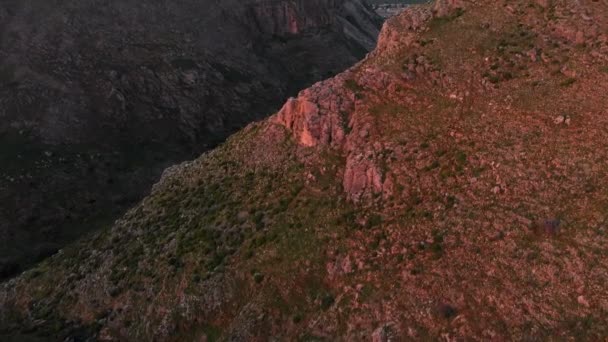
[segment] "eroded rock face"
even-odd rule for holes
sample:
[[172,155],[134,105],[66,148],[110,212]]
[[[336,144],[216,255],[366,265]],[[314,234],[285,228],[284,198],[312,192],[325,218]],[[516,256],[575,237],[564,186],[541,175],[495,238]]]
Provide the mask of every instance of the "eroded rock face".
[[[60,5],[41,0],[5,1],[0,6],[0,162],[0,263],[0,275],[13,274],[32,261],[53,253],[66,242],[107,223],[142,196],[167,166],[193,157],[223,141],[226,136],[248,123],[271,114],[291,94],[313,82],[341,71],[362,58],[375,44],[381,20],[361,0],[267,1],[256,0],[182,1],[153,0],[145,4],[130,0],[99,5],[97,1],[63,1]],[[325,139],[313,129],[310,134],[317,139]]]
[[[367,89],[385,89],[392,96],[399,97],[399,90],[407,86],[407,77],[399,78],[376,67],[367,67],[364,62],[331,79],[316,84],[300,93],[298,97],[289,99],[282,109],[270,121],[281,125],[289,130],[299,144],[304,147],[330,148],[346,157],[345,167],[341,175],[343,189],[348,199],[355,202],[378,197],[387,197],[392,194],[394,185],[391,178],[382,167],[384,146],[380,143],[370,144],[370,136],[373,125],[368,114],[369,109],[364,98],[358,98]],[[362,68],[364,72],[356,72]]]
[[344,82],[344,76],[313,85],[312,87],[301,92],[297,98],[290,98],[272,120],[284,126],[292,132],[299,143],[304,146],[309,147],[320,145],[340,146],[344,143],[345,131],[348,127],[348,114],[354,110],[354,99],[351,94],[339,84]]
[[281,110],[277,120],[289,129],[298,132],[298,140],[301,145],[306,146],[315,146],[320,139],[328,140],[326,131],[328,127],[323,125],[319,116],[319,109],[316,104],[305,99],[300,99],[290,98]]
[[382,172],[376,164],[372,154],[371,153],[367,155],[363,154],[351,154],[347,159],[346,167],[343,180],[343,186],[344,190],[350,199],[356,202],[358,202],[365,193],[378,194],[382,192],[383,188],[383,180],[384,176]]

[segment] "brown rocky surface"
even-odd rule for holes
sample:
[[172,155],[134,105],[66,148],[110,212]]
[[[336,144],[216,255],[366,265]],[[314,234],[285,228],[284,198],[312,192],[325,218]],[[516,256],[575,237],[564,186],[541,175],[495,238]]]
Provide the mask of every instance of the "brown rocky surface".
[[[608,153],[604,147],[608,137],[606,41],[601,33],[608,30],[608,4],[604,1],[465,0],[414,7],[385,23],[377,50],[347,71],[304,90],[268,120],[248,126],[222,146],[194,161],[170,169],[149,196],[110,229],[73,246],[0,289],[0,333],[10,336],[103,337],[110,340],[322,340],[335,341],[444,340],[566,340],[602,341],[608,338],[607,254],[608,180]],[[584,31],[589,17],[600,34],[563,35],[570,28]]]

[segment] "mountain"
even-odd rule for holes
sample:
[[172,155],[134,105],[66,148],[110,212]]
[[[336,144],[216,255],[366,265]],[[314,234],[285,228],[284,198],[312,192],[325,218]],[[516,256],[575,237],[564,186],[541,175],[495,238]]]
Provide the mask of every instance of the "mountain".
[[236,130],[275,111],[287,97],[315,81],[334,75],[355,63],[374,47],[381,21],[361,0],[246,0],[189,0],[177,2],[165,0],[112,2],[91,0],[48,1],[44,0],[8,1],[0,3],[0,179],[0,279],[16,274],[33,262],[54,253],[68,242],[110,223],[146,194],[165,168],[178,162],[194,158],[219,143]]
[[385,23],[376,50],[350,69],[300,92],[269,119],[249,125],[219,147],[195,160],[168,168],[148,196],[111,227],[68,247],[31,270],[3,284],[0,293],[0,330],[4,339],[141,340],[261,341],[266,340],[338,341],[459,340],[605,340],[608,336],[607,264],[608,166],[608,119],[605,95],[608,91],[608,3],[601,1],[439,0],[430,5],[413,6]]

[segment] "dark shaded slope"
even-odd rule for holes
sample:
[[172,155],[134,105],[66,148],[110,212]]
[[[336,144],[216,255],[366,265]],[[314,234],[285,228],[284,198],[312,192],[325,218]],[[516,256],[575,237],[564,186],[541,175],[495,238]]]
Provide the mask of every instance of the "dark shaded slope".
[[359,0],[272,1],[194,0],[178,1],[84,1],[10,0],[0,3],[0,278],[15,274],[32,262],[53,253],[67,242],[112,220],[128,206],[140,198],[167,165],[192,157],[222,141],[229,134],[245,124],[268,114],[289,94],[314,81],[339,72],[359,59],[374,45],[379,23],[377,17]]

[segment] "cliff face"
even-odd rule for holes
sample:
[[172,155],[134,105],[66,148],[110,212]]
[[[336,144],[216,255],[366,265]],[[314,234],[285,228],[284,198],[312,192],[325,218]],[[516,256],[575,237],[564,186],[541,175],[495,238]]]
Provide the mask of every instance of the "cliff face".
[[279,1],[164,1],[102,3],[95,1],[64,1],[60,4],[39,0],[2,2],[0,9],[0,164],[0,278],[16,273],[33,260],[43,258],[82,234],[106,224],[143,195],[165,167],[196,155],[222,141],[230,133],[247,123],[270,114],[290,94],[311,82],[339,72],[359,59],[374,45],[379,25],[378,18],[359,0]]
[[601,1],[439,0],[432,4],[411,8],[384,24],[378,48],[350,69],[302,91],[268,119],[248,126],[221,146],[195,160],[168,168],[149,195],[112,226],[76,243],[0,287],[0,337],[111,340],[318,340],[341,341],[460,340],[606,340],[606,329],[608,265],[602,261],[607,251],[608,183],[608,120],[605,95],[608,91],[608,5]]

